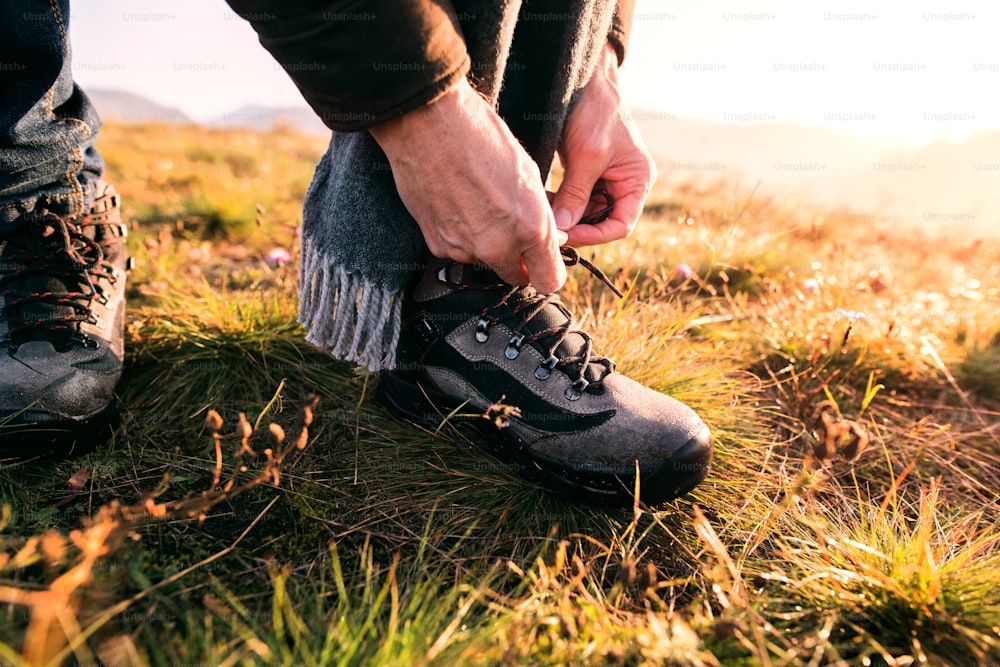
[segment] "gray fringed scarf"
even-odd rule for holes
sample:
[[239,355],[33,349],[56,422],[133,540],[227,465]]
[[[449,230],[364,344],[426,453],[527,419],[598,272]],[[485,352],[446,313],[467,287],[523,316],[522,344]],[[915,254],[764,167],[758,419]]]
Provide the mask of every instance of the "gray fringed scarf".
[[[404,293],[415,272],[421,269],[427,252],[420,230],[397,195],[389,163],[380,148],[367,131],[333,134],[328,150],[319,163],[304,203],[300,321],[308,331],[307,341],[337,357],[377,371],[394,367]],[[615,4],[609,0],[529,2],[522,9],[520,0],[474,0],[459,16],[472,64],[471,78],[476,88],[508,119],[533,116],[542,119],[540,136],[525,146],[547,177],[574,94],[586,83],[607,37]],[[507,71],[513,44],[520,57],[538,59],[538,52],[553,62],[538,63],[540,69],[555,73],[548,90],[520,90],[506,110],[501,89],[524,68],[521,62],[504,81],[495,74]],[[542,23],[549,37],[548,47],[535,48],[535,44],[519,44],[515,31],[520,12],[522,21]],[[538,24],[529,29],[537,36]]]

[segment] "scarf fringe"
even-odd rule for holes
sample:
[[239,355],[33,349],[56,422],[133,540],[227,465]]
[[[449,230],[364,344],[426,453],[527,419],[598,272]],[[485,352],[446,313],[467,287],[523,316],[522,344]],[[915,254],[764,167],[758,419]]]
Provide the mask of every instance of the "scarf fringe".
[[319,252],[306,240],[303,250],[300,286],[300,312],[298,321],[307,329],[306,341],[340,359],[356,363],[374,372],[393,369],[401,324],[402,294],[376,285],[332,262],[327,254]]

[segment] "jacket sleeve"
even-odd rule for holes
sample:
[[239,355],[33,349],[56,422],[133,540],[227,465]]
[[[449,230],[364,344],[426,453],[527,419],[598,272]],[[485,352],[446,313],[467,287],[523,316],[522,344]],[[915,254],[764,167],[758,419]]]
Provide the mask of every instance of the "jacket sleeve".
[[262,44],[291,78],[309,104],[329,128],[343,132],[363,130],[394,118],[435,100],[469,71],[470,63],[456,15],[449,0],[226,0],[234,11],[253,26]]
[[618,56],[619,66],[623,63],[626,54],[633,18],[635,0],[618,0],[613,17],[611,29],[608,36],[608,40],[616,51]]

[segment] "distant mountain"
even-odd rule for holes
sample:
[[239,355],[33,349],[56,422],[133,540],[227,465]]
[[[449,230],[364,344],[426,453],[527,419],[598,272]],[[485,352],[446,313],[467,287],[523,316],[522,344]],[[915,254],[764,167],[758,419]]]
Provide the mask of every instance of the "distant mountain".
[[257,106],[245,106],[217,117],[209,121],[208,125],[215,127],[242,127],[260,131],[265,131],[278,126],[290,127],[306,134],[328,135],[330,131],[309,107],[288,107],[284,108]]
[[178,124],[189,124],[194,122],[180,110],[174,108],[163,106],[144,97],[127,92],[114,90],[86,89],[86,93],[96,107],[102,119],[127,123],[151,123],[158,122]]

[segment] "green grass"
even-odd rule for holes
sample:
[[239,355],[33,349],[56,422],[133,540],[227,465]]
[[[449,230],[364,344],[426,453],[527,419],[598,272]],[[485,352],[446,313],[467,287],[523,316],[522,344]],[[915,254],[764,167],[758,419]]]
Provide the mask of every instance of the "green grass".
[[[570,505],[520,480],[485,453],[472,430],[457,424],[434,434],[397,421],[371,399],[377,380],[306,345],[296,321],[298,207],[322,145],[294,134],[111,125],[101,146],[134,224],[129,244],[139,263],[131,279],[126,376],[120,388],[122,419],[108,444],[79,459],[0,466],[0,664],[72,660],[113,664],[582,664],[654,665],[981,664],[1000,661],[1000,563],[997,341],[1000,261],[983,243],[970,258],[967,240],[946,241],[877,225],[848,211],[823,212],[790,202],[763,201],[729,186],[659,188],[633,239],[584,252],[631,292],[620,302],[583,272],[573,272],[563,297],[623,373],[692,404],[716,433],[716,459],[708,480],[686,498],[655,508],[608,512]],[[871,444],[854,459],[839,439],[833,452],[817,457],[817,416],[826,404],[834,422],[863,430]],[[248,442],[256,455],[238,454],[238,437],[215,441],[205,422],[217,410],[228,434],[243,416],[259,427]],[[312,395],[319,396],[305,449],[284,448],[298,433]],[[263,260],[273,246],[293,251],[293,262],[274,268]],[[265,450],[282,459],[277,484]],[[289,436],[279,444],[268,432],[273,421]]]

